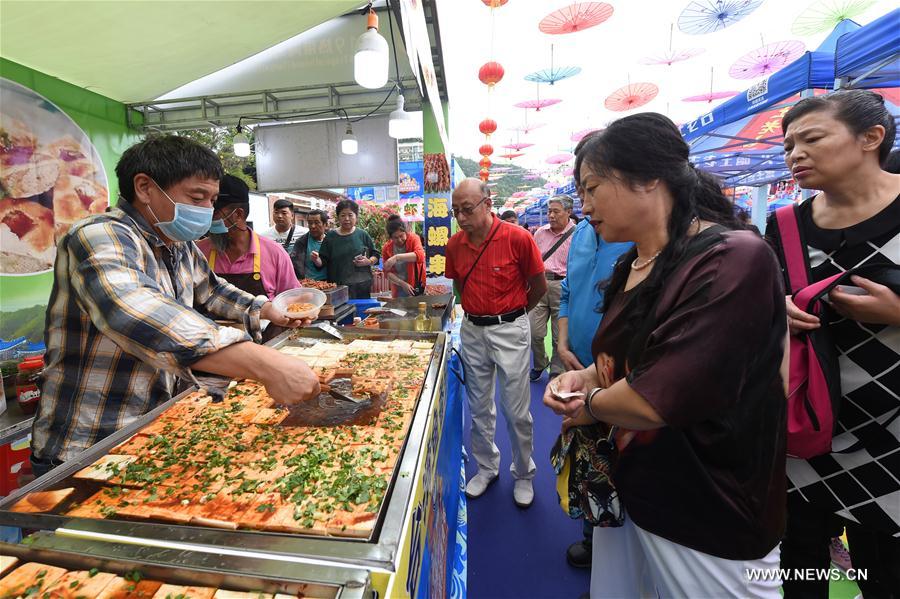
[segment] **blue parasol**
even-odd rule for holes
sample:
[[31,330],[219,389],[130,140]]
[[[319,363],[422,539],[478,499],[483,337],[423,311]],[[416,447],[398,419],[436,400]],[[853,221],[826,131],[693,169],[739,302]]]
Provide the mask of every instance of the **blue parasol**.
[[694,0],[685,7],[679,17],[678,22],[679,29],[686,34],[698,35],[712,33],[725,28],[739,21],[750,14],[760,6],[764,0]]
[[528,81],[540,83],[546,83],[552,86],[555,82],[572,77],[580,73],[582,69],[576,66],[560,67],[554,65],[554,48],[551,44],[551,55],[550,68],[537,71],[526,75],[525,78]]

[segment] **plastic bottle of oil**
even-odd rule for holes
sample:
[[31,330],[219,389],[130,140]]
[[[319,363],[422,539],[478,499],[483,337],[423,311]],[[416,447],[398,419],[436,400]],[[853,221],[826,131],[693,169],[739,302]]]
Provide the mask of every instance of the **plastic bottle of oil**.
[[418,302],[418,314],[415,319],[414,328],[416,332],[427,332],[431,331],[431,319],[426,315],[427,305],[425,302]]

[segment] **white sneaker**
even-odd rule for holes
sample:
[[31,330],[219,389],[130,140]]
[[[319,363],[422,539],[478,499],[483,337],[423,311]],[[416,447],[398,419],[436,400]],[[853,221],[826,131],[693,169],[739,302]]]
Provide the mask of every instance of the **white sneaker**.
[[497,480],[498,476],[497,474],[491,474],[483,472],[478,472],[467,484],[465,489],[466,495],[470,498],[476,498],[482,495],[486,490],[490,484]]
[[532,480],[520,479],[515,481],[513,494],[516,505],[521,508],[528,508],[532,504],[534,496]]

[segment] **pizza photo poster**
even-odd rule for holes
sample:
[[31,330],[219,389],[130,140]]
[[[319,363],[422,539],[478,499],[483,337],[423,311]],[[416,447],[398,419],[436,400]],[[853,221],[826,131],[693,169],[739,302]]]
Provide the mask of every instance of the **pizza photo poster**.
[[[52,286],[57,241],[78,221],[90,215],[104,213],[110,204],[110,184],[105,166],[112,168],[117,155],[138,136],[125,126],[123,105],[121,122],[114,122],[77,110],[63,110],[59,104],[95,106],[97,97],[114,106],[119,103],[57,80],[48,90],[63,93],[52,100],[30,88],[6,77],[8,71],[19,73],[4,62],[4,77],[0,77],[0,339],[9,340],[25,337],[32,342],[43,341],[44,315]],[[68,112],[101,133],[108,165],[104,165],[94,141]],[[27,81],[47,76],[32,71],[21,78]]]

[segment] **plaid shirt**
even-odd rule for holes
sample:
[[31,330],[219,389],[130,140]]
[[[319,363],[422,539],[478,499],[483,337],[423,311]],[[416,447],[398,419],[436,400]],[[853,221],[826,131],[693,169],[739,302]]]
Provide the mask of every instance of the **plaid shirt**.
[[193,309],[202,305],[211,316],[242,322],[258,341],[260,333],[259,313],[267,298],[249,295],[211,273],[205,258],[193,242],[176,242],[167,247],[131,205],[121,200],[119,209],[81,221],[59,240],[51,298],[47,309],[45,339],[47,350],[39,411],[33,426],[32,450],[38,458],[66,460],[173,397],[178,378],[195,382],[189,367],[202,357],[235,343],[250,340],[250,336],[234,328],[219,326]]

